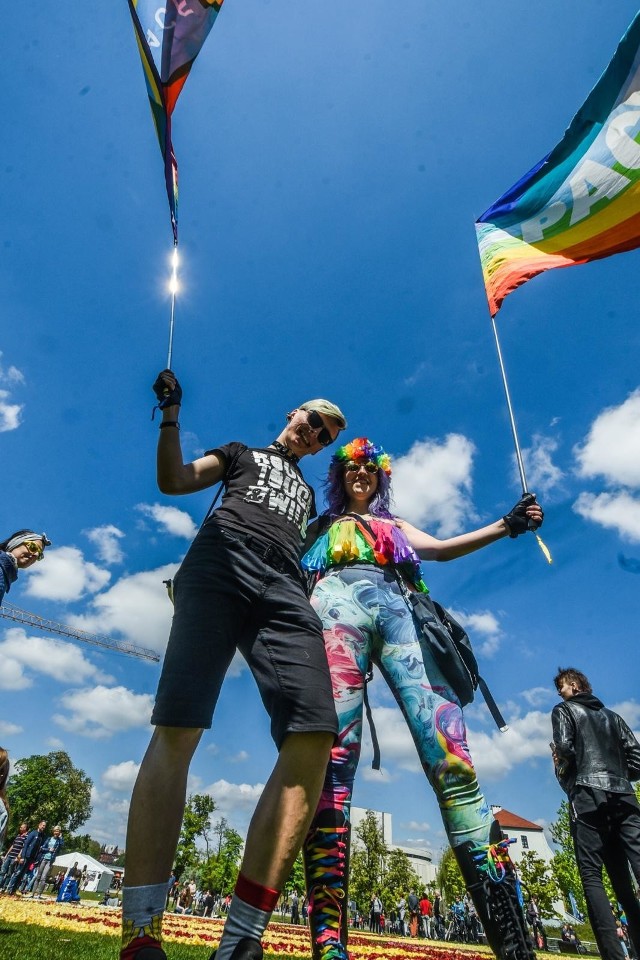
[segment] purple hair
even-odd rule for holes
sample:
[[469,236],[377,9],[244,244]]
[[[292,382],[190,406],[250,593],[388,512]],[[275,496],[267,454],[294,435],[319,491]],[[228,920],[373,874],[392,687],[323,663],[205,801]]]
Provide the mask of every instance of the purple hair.
[[390,459],[381,447],[374,445],[365,438],[359,438],[338,449],[332,458],[324,488],[328,506],[328,513],[331,518],[340,516],[347,512],[347,496],[344,485],[345,464],[352,460],[356,462],[375,462],[378,466],[377,475],[378,483],[375,494],[368,506],[368,511],[371,515],[390,519],[394,517],[390,510],[391,496]]

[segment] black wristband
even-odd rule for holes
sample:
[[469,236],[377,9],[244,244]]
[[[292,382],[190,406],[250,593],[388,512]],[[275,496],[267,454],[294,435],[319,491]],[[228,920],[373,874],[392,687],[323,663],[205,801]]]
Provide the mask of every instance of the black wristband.
[[180,423],[176,420],[165,420],[160,423],[159,427],[160,431],[166,427],[174,427],[180,430]]

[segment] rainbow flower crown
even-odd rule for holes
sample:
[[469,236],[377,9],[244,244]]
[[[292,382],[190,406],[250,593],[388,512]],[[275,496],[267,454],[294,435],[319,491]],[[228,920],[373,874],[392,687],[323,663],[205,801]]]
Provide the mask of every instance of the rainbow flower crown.
[[332,457],[331,466],[341,465],[350,461],[361,462],[374,462],[388,477],[392,473],[390,457],[381,446],[373,444],[368,438],[359,437],[339,448]]

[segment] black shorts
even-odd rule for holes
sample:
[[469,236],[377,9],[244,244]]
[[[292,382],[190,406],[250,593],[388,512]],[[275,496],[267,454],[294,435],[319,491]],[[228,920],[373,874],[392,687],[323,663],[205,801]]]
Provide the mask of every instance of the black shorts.
[[174,616],[151,721],[155,725],[191,728],[210,728],[221,685],[237,648],[242,653],[256,681],[263,702],[271,719],[271,733],[278,749],[287,733],[321,731],[337,734],[337,721],[320,620],[308,602],[296,564],[263,539],[209,521],[198,533],[174,580]]

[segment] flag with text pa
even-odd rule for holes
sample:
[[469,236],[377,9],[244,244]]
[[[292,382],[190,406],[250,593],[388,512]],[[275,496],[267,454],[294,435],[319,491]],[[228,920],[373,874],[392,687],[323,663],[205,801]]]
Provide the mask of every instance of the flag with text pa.
[[496,315],[505,297],[519,286],[545,270],[579,264],[629,250],[640,245],[640,12],[622,39],[611,62],[568,128],[561,142],[539,163],[485,212],[475,224],[484,279],[491,316]]
[[175,244],[177,241],[177,217],[178,195],[177,166],[171,139],[171,116],[177,100],[191,68],[207,37],[222,5],[222,0],[128,0],[143,68],[153,119],[164,161],[166,186]]

